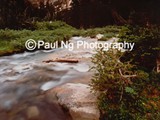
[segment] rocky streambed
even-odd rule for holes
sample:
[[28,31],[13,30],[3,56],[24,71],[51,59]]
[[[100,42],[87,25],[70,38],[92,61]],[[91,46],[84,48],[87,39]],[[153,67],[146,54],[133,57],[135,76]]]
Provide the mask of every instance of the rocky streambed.
[[[74,50],[70,51],[67,49],[56,49],[47,51],[43,50],[34,52],[27,52],[19,54],[8,56],[0,57],[0,120],[73,120],[97,120],[99,117],[99,112],[95,105],[96,99],[95,95],[92,94],[88,85],[87,85],[90,81],[91,77],[94,73],[89,70],[92,65],[91,60],[91,56],[95,53],[95,49],[86,49],[81,47],[79,48],[74,48]],[[63,59],[75,59],[79,61],[77,63],[55,62],[49,62],[47,63],[42,61],[54,60],[58,58]],[[74,37],[69,41],[75,44],[79,41],[95,42],[97,40],[95,39],[78,37]]]

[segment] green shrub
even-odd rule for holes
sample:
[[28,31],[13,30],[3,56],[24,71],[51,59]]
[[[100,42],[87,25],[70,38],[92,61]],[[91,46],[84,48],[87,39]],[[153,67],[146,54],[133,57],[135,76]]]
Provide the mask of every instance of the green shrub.
[[64,22],[60,21],[56,21],[52,22],[53,21],[50,22],[36,22],[34,25],[35,30],[54,30],[59,28],[63,28],[61,27],[66,28],[74,28],[68,25]]
[[138,66],[140,70],[141,69],[147,71],[152,71],[156,66],[156,60],[160,53],[159,54],[160,48],[160,27],[156,26],[153,26],[149,28],[137,27],[127,26],[129,27],[123,27],[123,28],[120,33],[119,38],[120,36],[120,41],[134,42],[135,44],[135,46],[133,50],[134,51],[126,52],[122,58],[123,61],[131,61],[132,63],[133,64]]
[[57,21],[51,23],[49,22],[36,22],[35,25],[35,29],[37,29],[33,31],[31,30],[10,30],[8,29],[0,30],[0,56],[9,53],[14,53],[14,51],[22,51],[26,50],[25,47],[25,42],[29,39],[33,39],[37,41],[38,40],[45,40],[43,41],[48,42],[63,41],[61,40],[65,41],[69,40],[78,30],[70,26],[63,22]]
[[147,108],[145,106],[147,102],[147,100],[143,94],[141,94],[143,90],[147,83],[149,75],[146,73],[142,71],[138,71],[134,70],[134,66],[129,63],[123,63],[119,61],[122,55],[123,54],[116,50],[111,50],[107,51],[99,50],[97,54],[94,57],[93,55],[92,62],[96,65],[92,68],[96,70],[96,72],[93,77],[92,80],[91,84],[92,90],[98,94],[98,105],[101,111],[103,118],[103,119],[110,120],[132,120],[143,119],[147,112]]
[[149,78],[150,76],[150,84],[151,84],[156,87],[156,88],[160,90],[160,73],[158,73],[154,71],[151,72]]
[[33,25],[33,30],[14,30],[6,29],[0,30],[0,56],[3,55],[7,54],[8,52],[11,53],[15,51],[19,51],[23,52],[25,49],[25,44],[26,40],[30,39],[39,40],[43,40],[47,42],[63,41],[67,41],[68,40],[73,36],[94,37],[98,34],[104,34],[104,36],[103,40],[107,40],[109,38],[113,37],[117,34],[118,34],[121,28],[122,27],[114,26],[107,26],[103,28],[98,28],[83,30],[79,30],[71,26],[66,24],[65,22],[58,21],[55,21],[51,22],[35,22]]
[[160,112],[156,112],[150,115],[150,120],[160,120]]
[[[7,29],[5,30],[0,30],[0,40],[4,40],[5,42],[5,40],[9,41],[20,37],[19,34],[16,34],[18,33],[13,30],[9,30]],[[7,31],[7,32],[6,33],[6,31]]]
[[88,37],[95,38],[97,34],[102,34],[105,36],[101,39],[104,40],[108,40],[110,38],[115,37],[118,33],[119,35],[119,33],[121,29],[121,27],[119,26],[105,26],[107,27],[99,28],[95,28],[83,30],[80,31],[79,35],[86,37]]

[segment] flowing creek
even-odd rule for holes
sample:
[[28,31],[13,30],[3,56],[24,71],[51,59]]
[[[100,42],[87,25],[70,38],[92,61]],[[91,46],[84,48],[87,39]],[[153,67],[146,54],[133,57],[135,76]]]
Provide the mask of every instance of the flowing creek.
[[[27,113],[28,109],[37,113],[35,106],[38,106],[39,111],[37,112],[40,114],[38,120],[45,120],[43,119],[52,120],[62,120],[66,119],[65,114],[59,109],[58,105],[48,102],[45,97],[46,96],[41,95],[48,90],[62,84],[69,82],[81,82],[88,83],[93,73],[89,71],[89,70],[92,65],[90,58],[96,51],[92,49],[87,49],[81,48],[70,51],[66,49],[62,49],[58,48],[59,49],[50,50],[46,51],[42,50],[34,52],[25,52],[20,54],[16,54],[9,56],[0,57],[0,115],[0,120],[24,120],[28,119],[31,113]],[[55,59],[58,58],[67,58],[76,59],[80,61],[77,63],[63,63],[55,62],[45,63],[42,61],[48,60]],[[97,41],[94,39],[78,37],[74,37],[69,41],[75,43],[80,40],[82,41],[93,42]]]
[[[78,81],[89,82],[84,80],[93,74],[89,71],[91,65],[90,58],[95,51],[88,49],[77,49],[70,51],[66,49],[62,49],[58,48],[59,49],[50,50],[46,51],[44,50],[33,52],[25,52],[20,54],[16,54],[9,56],[0,57],[0,112],[0,119],[7,120],[13,119],[18,120],[25,120],[23,111],[26,111],[31,104],[35,102],[36,96],[40,95],[43,92],[59,85],[63,84],[67,82],[74,82]],[[57,58],[73,58],[79,60],[79,63],[61,63],[57,62],[45,63],[42,61],[46,60],[55,59]],[[80,40],[89,41],[95,41],[95,39],[84,38],[78,37],[73,37],[70,41],[76,44],[75,40],[76,41]],[[46,119],[46,116],[51,116],[49,111],[46,115],[42,115],[41,119],[44,117]],[[59,118],[58,114],[54,117],[58,120]],[[18,112],[15,112],[15,106],[16,108]],[[42,103],[38,103],[40,107]],[[39,107],[40,110],[44,108]],[[32,102],[31,99],[35,99]],[[13,114],[10,116],[7,114]],[[50,120],[50,117],[47,119]],[[42,104],[48,104],[47,103]],[[50,110],[53,111],[55,110]]]

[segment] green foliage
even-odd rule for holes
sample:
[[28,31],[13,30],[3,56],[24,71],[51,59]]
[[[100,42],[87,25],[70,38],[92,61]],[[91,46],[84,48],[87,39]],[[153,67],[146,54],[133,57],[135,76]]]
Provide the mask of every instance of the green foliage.
[[0,55],[10,54],[16,52],[20,52],[25,50],[25,44],[26,40],[30,39],[39,40],[43,40],[47,42],[64,41],[68,40],[73,36],[74,36],[76,29],[64,23],[64,22],[57,21],[55,22],[50,23],[48,22],[38,22],[35,24],[35,28],[37,28],[33,31],[29,30],[12,30],[8,29],[2,30],[1,28],[0,33]]
[[[19,30],[1,29],[0,32],[0,56],[2,55],[9,54],[17,52],[21,52],[25,50],[25,44],[26,40],[30,39],[39,40],[43,40],[47,42],[64,41],[68,40],[73,36],[83,36],[85,37],[92,36],[90,37],[95,36],[100,33],[104,33],[105,37],[104,39],[106,40],[108,36],[111,37],[115,36],[119,32],[121,27],[111,26],[107,26],[103,28],[99,28],[84,30],[79,30],[70,26],[63,22],[59,21],[56,21],[52,22],[37,22],[34,24],[33,25],[34,30]],[[106,35],[107,34],[109,35]]]
[[137,27],[133,27],[129,26],[131,27],[124,27],[121,32],[119,37],[121,38],[120,41],[134,42],[135,44],[134,50],[130,52],[126,52],[122,58],[123,61],[132,61],[132,64],[134,64],[138,66],[139,68],[144,70],[151,71],[156,67],[156,59],[158,58],[160,49],[160,27],[154,26],[147,28]]
[[129,87],[125,87],[125,92],[129,94],[136,94],[135,90],[133,88]]
[[53,30],[63,28],[68,28],[72,29],[74,28],[70,26],[64,22],[60,21],[56,21],[52,22],[53,21],[49,22],[37,22],[34,24],[34,28],[37,30]]
[[91,84],[90,84],[94,92],[98,93],[98,104],[104,119],[111,120],[133,120],[142,119],[145,115],[147,112],[147,108],[144,106],[147,102],[147,100],[143,94],[141,94],[145,86],[146,86],[149,75],[146,73],[142,71],[137,71],[133,70],[134,66],[129,63],[123,63],[119,61],[119,60],[122,55],[123,54],[116,50],[111,50],[107,51],[99,50],[97,54],[92,58],[92,62],[95,64],[94,68],[96,72],[93,77]]
[[[0,40],[9,40],[7,41],[18,38],[20,36],[18,34],[13,31],[15,30],[9,30],[5,29],[7,30],[0,30]],[[7,31],[7,32],[6,33],[6,31]]]
[[160,112],[156,112],[150,115],[150,120],[160,120]]
[[160,90],[160,73],[158,73],[154,71],[151,72],[149,78],[150,76],[150,84],[151,84],[156,87],[156,88]]
[[105,36],[100,40],[104,40],[105,41],[109,39],[110,38],[114,37],[120,32],[121,28],[121,26],[105,26],[107,27],[97,28],[89,29],[85,30],[81,30],[80,35],[87,37],[90,36],[91,38],[95,38],[97,34],[102,34]]

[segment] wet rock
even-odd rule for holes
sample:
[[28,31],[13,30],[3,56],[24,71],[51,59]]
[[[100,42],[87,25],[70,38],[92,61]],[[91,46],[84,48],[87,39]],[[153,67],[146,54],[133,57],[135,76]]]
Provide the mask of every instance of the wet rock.
[[41,90],[45,91],[55,87],[56,86],[61,84],[61,82],[59,81],[50,81],[48,82],[47,82],[43,85],[41,86]]
[[102,34],[98,34],[97,33],[96,38],[99,40],[105,36]]
[[47,98],[46,98],[44,93],[41,94],[39,94],[39,95],[26,98],[24,101],[20,101],[16,104],[13,105],[11,109],[7,110],[3,109],[0,109],[0,120],[72,120],[70,116],[71,115],[66,114],[65,110],[64,112],[61,106],[57,103],[56,98],[54,102],[53,98],[51,103]]
[[88,85],[84,84],[79,84],[81,83],[76,84],[72,83],[68,83],[56,88],[55,88],[51,90],[47,93],[49,97],[56,95],[58,100],[58,103],[63,107],[67,109],[68,109],[69,113],[73,119],[74,120],[99,120],[100,114],[100,113],[96,105],[96,96],[91,93],[90,91],[90,87]]
[[39,114],[39,111],[37,107],[36,106],[32,106],[27,109],[27,113],[28,119],[33,119],[38,118]]

